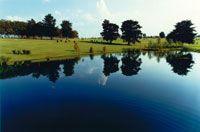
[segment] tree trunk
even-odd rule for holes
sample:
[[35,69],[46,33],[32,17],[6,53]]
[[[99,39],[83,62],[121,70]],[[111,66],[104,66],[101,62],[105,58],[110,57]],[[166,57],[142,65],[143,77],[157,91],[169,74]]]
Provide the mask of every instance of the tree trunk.
[[112,44],[112,40],[110,40],[110,44]]
[[130,41],[128,41],[128,45],[130,45]]

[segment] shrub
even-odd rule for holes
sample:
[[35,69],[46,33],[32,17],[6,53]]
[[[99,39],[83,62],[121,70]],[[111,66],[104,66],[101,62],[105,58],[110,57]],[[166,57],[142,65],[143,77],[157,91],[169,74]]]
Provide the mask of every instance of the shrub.
[[31,54],[30,50],[22,50],[22,51],[24,55],[28,55]]
[[47,61],[50,61],[50,57],[46,56],[48,57],[45,57]]
[[29,55],[31,54],[31,51],[30,50],[26,50],[26,54]]
[[3,64],[7,64],[7,62],[12,58],[8,57],[2,56],[0,58],[0,64],[2,65]]
[[26,54],[26,50],[22,50],[23,54]]
[[80,49],[77,43],[75,43],[74,46],[74,50],[78,52],[80,52]]
[[89,52],[92,54],[94,54],[94,50],[93,47],[90,47]]
[[16,50],[12,50],[13,54],[16,54]]
[[17,54],[22,54],[20,50],[19,51],[18,49]]
[[106,53],[107,49],[104,45],[103,49],[103,53]]

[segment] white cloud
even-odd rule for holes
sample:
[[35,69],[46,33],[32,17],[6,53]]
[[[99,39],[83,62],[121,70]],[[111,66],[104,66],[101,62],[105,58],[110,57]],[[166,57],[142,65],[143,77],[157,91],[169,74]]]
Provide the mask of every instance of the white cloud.
[[97,19],[93,17],[90,13],[87,13],[83,15],[86,20],[91,23],[97,21]]
[[56,9],[55,14],[59,16],[60,14],[61,16],[61,12],[57,10]]
[[99,79],[98,78],[98,83],[103,86],[105,86],[107,82],[108,78],[108,77],[103,74],[102,73]]
[[50,0],[42,0],[45,2],[50,2]]
[[111,14],[107,7],[107,6],[104,0],[101,0],[96,3],[96,7],[100,15],[103,19],[110,19],[111,18]]
[[23,21],[25,20],[21,17],[17,16],[6,16],[7,21],[8,20],[15,21]]
[[[164,31],[166,34],[170,32],[169,31],[173,30],[175,24],[180,21],[188,19],[191,20],[195,24],[197,31],[200,31],[200,24],[198,14],[200,10],[199,6],[200,2],[199,0],[164,0],[160,1],[156,0],[148,0],[150,1],[142,0],[126,0],[126,2],[119,0],[111,0],[107,1],[103,0],[99,0],[96,4],[96,8],[99,16],[100,16],[101,20],[98,20],[102,22],[102,19],[107,19],[114,23],[119,24],[117,25],[121,26],[122,22],[129,19],[140,21],[139,22],[142,27],[142,31],[148,35],[158,35],[160,31]],[[110,3],[108,7],[106,2]],[[116,4],[111,4],[114,3]]]

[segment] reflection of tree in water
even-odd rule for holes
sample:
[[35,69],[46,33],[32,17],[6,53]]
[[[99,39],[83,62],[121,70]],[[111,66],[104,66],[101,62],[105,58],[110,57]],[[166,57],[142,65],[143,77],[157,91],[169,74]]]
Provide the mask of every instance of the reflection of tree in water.
[[190,53],[184,54],[181,52],[178,53],[170,54],[166,57],[166,61],[174,68],[172,70],[179,75],[187,75],[187,74],[189,71],[189,69],[192,69],[194,61],[193,62],[193,58],[191,54]]
[[40,76],[41,75],[46,76],[50,81],[55,82],[56,82],[59,77],[59,71],[61,70],[60,67],[60,63],[59,61],[56,61],[52,62],[43,62],[38,64],[37,66],[37,70],[33,72],[33,77],[39,78]]
[[117,59],[118,58],[111,55],[112,56],[103,58],[104,60],[104,68],[103,72],[105,76],[108,76],[112,73],[114,73],[118,71],[120,69],[118,68],[119,60]]
[[35,78],[39,78],[42,74],[42,76],[46,76],[50,81],[55,82],[56,82],[59,77],[59,71],[61,70],[60,65],[63,64],[64,64],[64,72],[66,76],[70,76],[73,75],[74,71],[74,67],[75,63],[79,63],[77,62],[81,59],[77,57],[77,58],[71,60],[61,61],[42,62],[38,63],[24,62],[25,63],[19,62],[9,66],[5,64],[0,66],[0,79],[13,78],[13,77],[22,76],[26,76],[32,74],[32,76]]
[[64,72],[63,73],[67,76],[72,76],[74,73],[74,68],[76,61],[75,59],[70,59],[72,60],[66,60],[64,63],[64,68],[63,66]]
[[126,53],[125,53],[123,58],[122,59],[122,67],[121,65],[122,74],[126,75],[127,76],[137,75],[140,70],[141,70],[140,65],[141,67],[142,61],[140,57],[139,59],[140,54],[134,52],[134,51],[130,51]]

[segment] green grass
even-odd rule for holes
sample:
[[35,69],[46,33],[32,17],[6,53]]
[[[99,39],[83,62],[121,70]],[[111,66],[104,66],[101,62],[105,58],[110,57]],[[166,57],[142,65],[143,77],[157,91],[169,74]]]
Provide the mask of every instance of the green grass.
[[184,47],[188,48],[189,51],[199,52],[200,54],[200,39],[196,40],[195,39],[195,44],[185,44]]
[[[119,53],[123,51],[125,49],[129,49],[150,50],[168,50],[181,49],[180,47],[176,48],[177,45],[175,44],[168,47],[163,46],[166,40],[162,39],[161,40],[160,44],[161,42],[162,47],[157,45],[157,39],[141,39],[141,43],[140,44],[138,43],[134,45],[128,46],[127,43],[120,39],[113,41],[113,45],[108,44],[104,44],[107,42],[100,39],[83,39],[85,40],[77,39],[70,39],[70,42],[66,43],[65,42],[65,41],[57,43],[57,41],[55,40],[44,40],[22,39],[0,39],[0,56],[4,56],[5,57],[10,58],[9,62],[22,61],[30,60],[34,61],[43,60],[55,60],[63,58],[73,58],[77,56],[87,56],[91,54],[91,48],[92,46],[94,56],[95,55],[100,54],[104,54],[105,46],[106,48],[106,53]],[[183,46],[192,51],[195,51],[200,52],[200,40],[196,40],[194,45],[190,45],[186,44]],[[30,55],[20,54],[13,54],[13,50],[19,50],[21,51],[26,50],[30,50],[31,54]],[[80,50],[74,50],[74,40],[77,43]],[[151,40],[152,44],[150,46],[148,45]],[[95,42],[96,43],[91,43],[91,41]]]
[[[16,61],[35,60],[49,58],[69,57],[80,56],[85,56],[90,54],[90,47],[93,47],[94,53],[95,54],[101,54],[105,51],[103,51],[103,47],[106,46],[107,53],[117,53],[122,51],[123,49],[128,48],[134,48],[131,46],[127,46],[124,42],[124,45],[112,45],[96,44],[86,42],[91,40],[87,39],[82,42],[84,40],[75,39],[76,43],[77,42],[80,49],[80,52],[74,50],[74,39],[71,39],[69,43],[61,42],[57,43],[57,41],[55,40],[43,40],[23,39],[0,39],[0,56],[11,57],[10,61]],[[13,54],[13,50],[21,50],[19,51],[26,50],[30,50],[32,54],[28,55],[24,55],[22,54],[16,55],[18,54]],[[114,43],[120,43],[120,40],[119,40]]]

